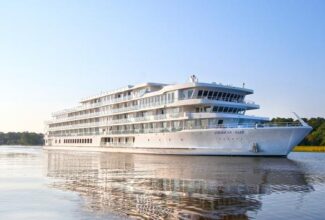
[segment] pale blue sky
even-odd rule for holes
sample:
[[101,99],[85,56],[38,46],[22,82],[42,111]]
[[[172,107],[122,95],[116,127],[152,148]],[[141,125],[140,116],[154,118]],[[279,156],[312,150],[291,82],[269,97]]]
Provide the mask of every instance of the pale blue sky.
[[212,81],[241,86],[243,82],[257,93],[247,98],[261,104],[261,110],[252,111],[251,114],[271,117],[278,116],[292,116],[290,112],[295,111],[303,117],[325,116],[325,1],[308,0],[276,1],[191,1],[187,0],[179,1],[71,1],[19,1],[0,1],[0,75],[1,79],[0,94],[1,101],[0,116],[0,131],[43,131],[43,121],[49,119],[51,112],[76,105],[80,98],[127,85],[148,81],[170,83],[187,81],[190,74],[196,73],[200,81],[212,82]]

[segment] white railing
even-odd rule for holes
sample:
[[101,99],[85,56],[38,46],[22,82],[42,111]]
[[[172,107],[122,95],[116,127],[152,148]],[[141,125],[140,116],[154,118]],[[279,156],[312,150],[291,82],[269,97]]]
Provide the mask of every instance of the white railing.
[[108,110],[106,111],[96,112],[88,114],[81,115],[57,119],[50,121],[53,123],[58,123],[68,121],[78,120],[91,118],[101,116],[106,116],[118,113],[122,113],[137,110],[145,110],[149,108],[156,107],[158,107],[174,102],[174,99],[170,100],[166,100],[158,102],[155,102],[144,105],[138,105],[121,108]]
[[188,113],[182,112],[180,113],[175,113],[163,114],[146,116],[142,117],[138,117],[122,119],[106,121],[96,122],[87,123],[72,125],[60,126],[48,128],[48,131],[65,130],[83,128],[96,127],[113,125],[120,124],[135,123],[149,121],[155,121],[171,119],[178,118],[183,119],[188,116]]
[[[170,100],[164,100],[162,101],[149,103],[145,105],[137,105],[126,107],[115,109],[110,109],[110,110],[91,113],[74,116],[56,119],[51,121],[47,121],[50,123],[58,123],[68,121],[91,118],[101,116],[106,116],[118,113],[122,113],[141,109],[146,110],[147,108],[156,107],[162,106],[173,102],[176,100],[174,99]],[[103,106],[108,104],[112,104],[137,98],[137,96],[125,96],[127,97],[122,97],[117,99],[111,100],[109,100],[105,102],[97,103],[88,106],[92,106],[91,108]],[[224,98],[216,99],[209,99],[206,97],[202,99],[205,100],[213,100],[229,102],[236,103],[240,103],[252,105],[256,105],[255,102],[247,100],[239,101],[235,99]],[[78,108],[78,110],[83,110],[80,108]],[[179,100],[183,100],[185,99],[181,99]],[[84,107],[87,108],[89,107]]]
[[[204,129],[202,130],[211,129],[219,129],[240,128],[244,128],[261,129],[275,127],[297,127],[304,126],[300,124],[302,123],[296,122],[292,122],[294,123],[268,123],[258,124],[254,123],[240,124],[228,124],[218,125],[196,126],[192,126],[188,125],[177,127],[167,128],[149,128],[145,129],[123,130],[115,130],[103,132],[85,133],[63,134],[57,136],[74,136],[95,135],[106,135],[133,134],[150,133],[154,133],[175,132],[185,130],[195,130]],[[51,136],[56,136],[54,135],[48,135]]]
[[86,104],[72,108],[67,109],[57,112],[53,113],[53,117],[54,116],[62,114],[70,113],[76,111],[80,111],[93,108],[99,107],[107,105],[114,104],[121,102],[127,101],[138,98],[141,96],[139,95],[128,95],[130,96],[126,96],[118,98],[108,100],[96,103],[90,104]]
[[254,123],[240,124],[231,124],[215,125],[197,126],[193,126],[187,125],[182,127],[162,128],[139,129],[131,130],[121,130],[109,131],[104,134],[127,134],[148,133],[153,133],[172,132],[184,130],[211,129],[219,129],[240,128],[254,128],[258,129],[260,128],[281,127],[294,127],[303,126],[298,122],[296,123],[268,123],[258,124]]

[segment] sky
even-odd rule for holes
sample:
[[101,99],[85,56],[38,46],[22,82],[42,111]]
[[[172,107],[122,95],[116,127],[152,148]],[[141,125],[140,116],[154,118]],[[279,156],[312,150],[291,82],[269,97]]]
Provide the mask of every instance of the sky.
[[261,109],[247,112],[247,114],[271,117],[293,117],[292,112],[296,112],[302,117],[325,117],[325,1],[321,0],[266,0],[248,1],[232,0],[203,0],[143,1],[139,0],[93,1],[74,0],[64,1],[36,1],[0,0],[0,131],[27,131],[44,132],[44,121],[49,120],[52,112],[77,105],[81,98],[129,85],[145,82],[178,83],[187,82],[190,74],[196,74],[200,82],[217,82],[239,86],[245,83],[246,87],[252,89],[256,92],[246,98],[260,104]]

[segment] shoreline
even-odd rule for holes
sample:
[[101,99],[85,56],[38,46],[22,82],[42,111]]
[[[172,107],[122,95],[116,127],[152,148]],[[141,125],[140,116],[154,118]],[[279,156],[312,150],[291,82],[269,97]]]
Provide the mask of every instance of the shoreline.
[[325,146],[296,146],[293,150],[293,152],[325,152]]

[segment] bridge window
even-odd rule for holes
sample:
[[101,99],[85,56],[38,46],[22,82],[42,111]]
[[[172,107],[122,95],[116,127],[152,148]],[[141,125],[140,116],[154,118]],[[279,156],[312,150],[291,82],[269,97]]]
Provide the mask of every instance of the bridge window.
[[208,93],[209,92],[205,90],[203,93],[203,97],[207,97]]
[[201,98],[202,94],[202,92],[204,91],[200,90],[198,92],[198,98]]
[[212,99],[212,97],[213,91],[209,91],[208,95],[208,99]]

